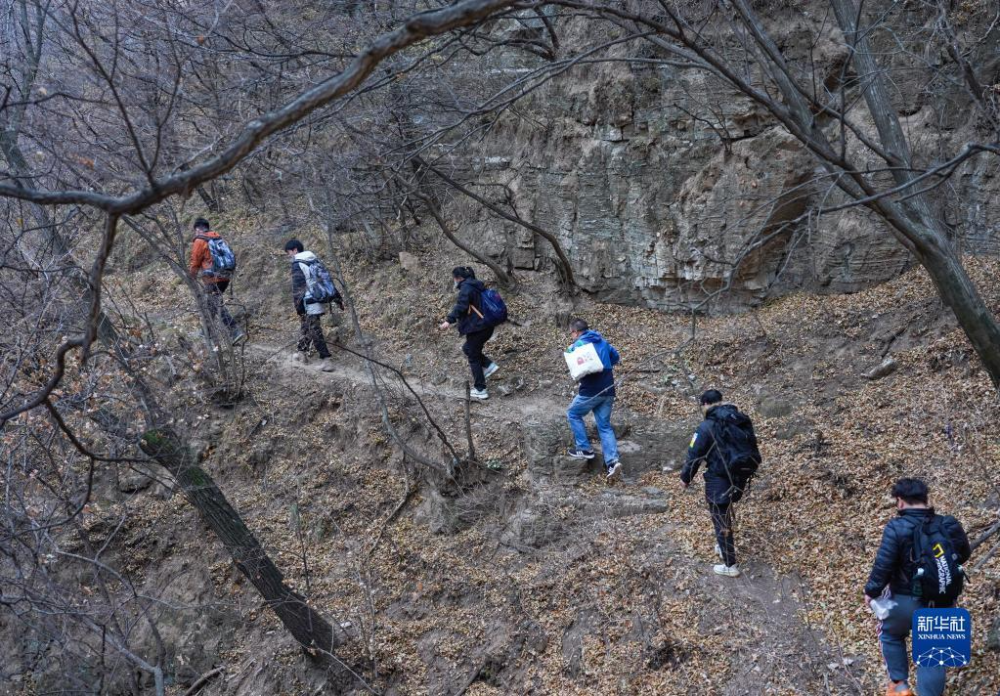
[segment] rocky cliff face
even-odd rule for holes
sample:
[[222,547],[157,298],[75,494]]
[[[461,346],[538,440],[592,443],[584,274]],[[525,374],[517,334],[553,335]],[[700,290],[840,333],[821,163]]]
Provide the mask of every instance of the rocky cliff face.
[[[851,292],[893,277],[913,262],[884,226],[863,208],[818,215],[819,209],[845,200],[802,146],[757,105],[711,76],[662,64],[612,62],[577,67],[547,84],[501,121],[470,168],[477,179],[508,185],[521,215],[557,234],[569,255],[581,287],[605,300],[668,309],[690,306],[712,296],[714,307],[744,306],[792,290]],[[928,89],[929,64],[900,54],[892,68],[899,76],[897,104],[919,160],[933,162],[974,136],[975,117],[961,85]],[[964,240],[967,252],[996,253],[1000,244],[995,220],[996,163],[980,158],[957,172],[949,193],[963,204],[944,203],[945,219]],[[800,14],[772,18],[772,33],[792,60],[819,65],[817,79],[826,81],[841,70],[847,55],[841,35],[817,12],[815,26]],[[544,268],[551,253],[545,241],[516,225],[481,216],[465,233],[483,240],[490,254],[509,258],[515,268]],[[868,124],[864,103],[858,100],[851,115]],[[918,21],[902,12],[895,22]]]

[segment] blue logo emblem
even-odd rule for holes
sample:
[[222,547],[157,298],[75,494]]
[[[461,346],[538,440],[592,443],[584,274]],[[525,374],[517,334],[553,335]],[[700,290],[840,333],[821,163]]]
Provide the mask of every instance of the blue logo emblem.
[[972,629],[970,613],[966,610],[958,608],[944,609],[926,608],[915,611],[912,621],[912,646],[913,660],[919,666],[963,667],[968,665],[971,659],[971,645]]

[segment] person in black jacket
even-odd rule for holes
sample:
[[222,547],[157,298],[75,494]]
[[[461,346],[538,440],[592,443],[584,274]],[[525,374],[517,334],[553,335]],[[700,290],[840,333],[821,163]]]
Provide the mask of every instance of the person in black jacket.
[[688,487],[704,462],[705,495],[716,536],[716,552],[724,563],[712,567],[716,574],[728,577],[738,577],[740,572],[737,566],[735,550],[733,504],[741,499],[744,490],[730,479],[715,436],[717,421],[725,418],[738,410],[734,404],[723,403],[723,395],[717,390],[712,389],[703,393],[699,400],[705,417],[691,439],[686,460],[680,475],[683,487]]
[[438,328],[443,331],[457,324],[459,333],[465,337],[463,351],[467,357],[474,381],[474,387],[471,391],[471,397],[480,400],[488,399],[488,393],[486,389],[486,379],[498,370],[499,366],[483,352],[484,345],[493,336],[494,328],[484,322],[481,309],[481,295],[486,288],[484,284],[476,278],[473,269],[469,267],[456,267],[453,271],[454,286],[458,293],[457,301],[445,321]]
[[[918,565],[914,548],[914,530],[934,518],[936,514],[928,502],[929,492],[927,485],[919,479],[903,478],[893,486],[892,495],[896,500],[898,515],[886,525],[873,567],[864,589],[866,605],[876,599],[892,599],[895,603],[888,615],[879,625],[879,638],[890,681],[886,694],[894,696],[909,696],[913,694],[908,682],[909,658],[905,641],[910,632],[914,612],[926,606],[919,597],[914,596],[914,576]],[[917,676],[921,696],[940,696],[945,692],[945,666],[917,666]],[[963,527],[953,516],[940,516],[941,524],[951,543],[961,565],[971,557],[971,548]]]
[[[326,343],[321,324],[321,318],[325,313],[324,303],[312,301],[309,294],[309,282],[305,274],[318,259],[311,251],[305,251],[302,242],[296,239],[290,239],[285,246],[286,253],[291,259],[292,297],[296,312],[300,318],[300,336],[297,357],[304,362],[307,358],[311,347],[315,346],[322,363],[321,369],[327,373],[334,370],[330,352]],[[333,301],[340,309],[344,308],[343,301],[335,287]]]

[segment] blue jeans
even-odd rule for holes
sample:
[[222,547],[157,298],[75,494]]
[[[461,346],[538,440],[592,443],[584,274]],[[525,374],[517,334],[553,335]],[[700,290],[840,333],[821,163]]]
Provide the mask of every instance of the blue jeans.
[[615,397],[609,396],[583,397],[577,394],[567,412],[567,417],[573,433],[576,447],[582,450],[590,450],[591,448],[583,419],[589,412],[593,411],[601,443],[603,459],[606,465],[619,459],[616,437],[610,423],[610,419]]
[[[879,623],[878,631],[882,652],[890,679],[894,681],[907,681],[910,662],[906,641],[910,633],[913,615],[916,610],[923,608],[923,604],[910,595],[896,595],[891,598],[898,603],[893,607],[885,620]],[[926,667],[918,665],[916,669],[917,683],[920,696],[943,696],[945,687],[946,673],[944,666]],[[886,591],[883,596],[890,594]]]

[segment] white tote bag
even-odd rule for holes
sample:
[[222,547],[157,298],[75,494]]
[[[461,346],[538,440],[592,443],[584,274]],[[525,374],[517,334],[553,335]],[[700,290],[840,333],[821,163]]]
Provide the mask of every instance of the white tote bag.
[[571,377],[577,382],[585,376],[602,372],[605,368],[593,344],[591,343],[586,343],[570,351],[565,352],[564,355]]

